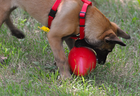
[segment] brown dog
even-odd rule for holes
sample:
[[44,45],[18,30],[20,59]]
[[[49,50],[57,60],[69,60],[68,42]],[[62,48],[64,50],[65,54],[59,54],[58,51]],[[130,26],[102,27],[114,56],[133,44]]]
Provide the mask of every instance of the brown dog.
[[[52,23],[50,32],[47,35],[47,36],[56,61],[56,63],[59,68],[61,76],[66,78],[71,76],[68,63],[67,58],[64,51],[62,42],[65,40],[69,47],[71,49],[74,45],[75,40],[68,38],[72,35],[75,35],[79,33],[79,18],[78,18],[80,10],[81,10],[83,3],[81,0],[62,0],[62,1],[59,6],[58,9],[56,16]],[[86,16],[85,31],[85,42],[93,48],[97,53],[98,62],[101,63],[105,63],[106,59],[108,53],[111,52],[115,45],[116,44],[120,44],[118,45],[126,46],[125,45],[117,36],[127,39],[130,39],[130,36],[120,29],[116,24],[109,21],[97,8],[93,6],[89,6],[87,12]],[[10,18],[10,13],[15,9],[18,7],[22,8],[26,11],[37,20],[43,24],[43,25],[47,26],[49,12],[55,1],[56,0],[0,0],[0,26],[5,22],[11,31],[12,35],[16,36],[18,38],[24,38],[24,34],[14,26]]]

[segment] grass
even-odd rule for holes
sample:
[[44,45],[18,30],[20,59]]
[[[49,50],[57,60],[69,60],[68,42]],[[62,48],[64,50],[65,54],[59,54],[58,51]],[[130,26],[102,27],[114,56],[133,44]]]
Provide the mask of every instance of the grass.
[[[128,0],[123,1],[123,2],[115,0],[106,0],[108,1],[100,0],[97,1],[99,10],[107,17],[112,21],[116,23],[126,32],[131,35],[131,40],[126,40],[122,39],[127,45],[126,47],[122,47],[117,45],[111,54],[109,54],[107,61],[105,65],[97,65],[95,71],[85,77],[74,77],[73,80],[60,81],[60,80],[56,78],[60,75],[57,69],[55,72],[51,71],[57,68],[54,65],[54,58],[48,42],[46,37],[46,33],[43,32],[37,27],[42,25],[32,18],[25,12],[21,10],[17,10],[13,12],[12,16],[15,24],[19,29],[23,30],[26,35],[26,38],[22,40],[19,40],[11,35],[9,29],[3,24],[0,30],[1,34],[0,35],[0,53],[2,56],[9,57],[5,64],[0,64],[0,96],[140,96],[140,56],[140,18],[139,20],[140,14],[140,6],[137,0],[130,1]],[[67,47],[65,47],[66,55],[69,52]]]

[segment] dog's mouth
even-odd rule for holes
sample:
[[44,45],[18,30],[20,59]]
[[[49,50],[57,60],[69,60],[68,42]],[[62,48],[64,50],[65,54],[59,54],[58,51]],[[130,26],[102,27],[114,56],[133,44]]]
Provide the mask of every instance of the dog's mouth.
[[109,52],[107,51],[102,51],[98,49],[94,49],[96,53],[96,57],[99,65],[100,63],[101,65],[105,64],[107,56]]
[[101,65],[105,64],[107,56],[109,52],[106,50],[103,51],[98,49],[90,44],[84,39],[80,40],[76,40],[75,45],[75,47],[88,47],[92,49],[96,52],[96,56],[98,64],[102,64]]

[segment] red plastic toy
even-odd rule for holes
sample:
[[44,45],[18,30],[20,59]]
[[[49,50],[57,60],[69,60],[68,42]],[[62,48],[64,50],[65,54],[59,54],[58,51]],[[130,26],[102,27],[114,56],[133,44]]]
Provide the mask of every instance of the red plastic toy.
[[95,69],[96,65],[96,56],[94,52],[88,48],[84,47],[78,47],[80,48],[74,47],[70,52],[68,57],[68,61],[71,69],[74,74],[80,76],[84,76],[88,74],[88,72],[90,72]]

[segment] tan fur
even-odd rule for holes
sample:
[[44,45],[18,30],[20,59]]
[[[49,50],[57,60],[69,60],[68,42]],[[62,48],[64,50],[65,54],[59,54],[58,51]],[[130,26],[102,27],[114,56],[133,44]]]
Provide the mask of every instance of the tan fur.
[[[67,57],[65,55],[62,42],[63,42],[62,38],[74,34],[78,34],[79,32],[79,20],[78,16],[83,4],[84,3],[80,0],[62,0],[62,1],[59,6],[56,16],[52,23],[50,32],[47,35],[49,42],[55,58],[57,66],[59,67],[60,73],[62,77],[66,77],[66,78],[71,76],[70,74]],[[130,36],[123,32],[116,24],[109,21],[97,8],[93,6],[89,6],[87,11],[85,29],[85,38],[89,44],[90,44],[96,47],[101,50],[107,49],[108,50],[112,50],[114,47],[116,43],[111,44],[106,42],[116,42],[123,45],[123,42],[117,38],[117,35],[126,39],[130,39]],[[0,0],[0,27],[4,21],[10,29],[13,35],[19,38],[24,38],[24,34],[13,25],[11,20],[9,16],[12,11],[13,10],[18,7],[22,8],[26,11],[33,17],[44,25],[47,26],[49,12],[55,1],[56,0]],[[70,49],[74,46],[74,40],[67,38],[65,40],[68,45]]]

